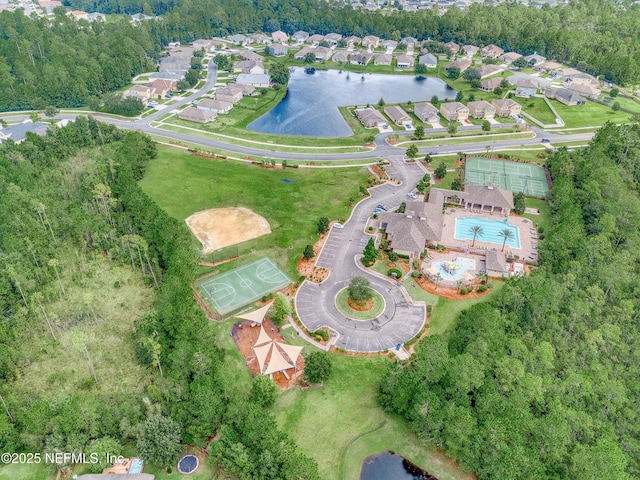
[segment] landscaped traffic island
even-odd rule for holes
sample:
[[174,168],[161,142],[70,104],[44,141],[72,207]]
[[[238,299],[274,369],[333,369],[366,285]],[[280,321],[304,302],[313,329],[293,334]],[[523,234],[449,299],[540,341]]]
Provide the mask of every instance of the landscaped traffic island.
[[372,289],[369,289],[373,297],[361,305],[354,302],[349,298],[349,288],[344,288],[337,294],[335,302],[337,308],[342,314],[351,319],[356,320],[367,321],[376,318],[383,313],[385,306],[384,298],[376,291]]

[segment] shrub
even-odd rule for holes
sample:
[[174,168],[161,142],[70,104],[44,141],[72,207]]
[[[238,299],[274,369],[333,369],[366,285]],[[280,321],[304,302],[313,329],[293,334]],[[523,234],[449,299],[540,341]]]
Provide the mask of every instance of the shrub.
[[462,288],[461,290],[460,288],[460,294],[465,295],[467,294],[467,290],[466,288]]
[[482,293],[486,291],[488,289],[486,285],[481,285],[477,287],[476,290],[478,293]]
[[325,341],[329,341],[330,337],[329,333],[327,331],[319,329],[313,332],[313,335],[320,338]]
[[392,262],[396,262],[398,260],[399,256],[397,253],[392,251],[393,252],[389,252],[388,256],[390,261]]
[[414,269],[418,269],[420,265],[420,264],[419,260],[415,259],[413,261],[413,267]]
[[328,379],[331,373],[332,367],[332,363],[330,358],[325,352],[313,352],[306,358],[304,374],[306,379],[311,383],[319,383]]
[[467,288],[467,292],[470,293],[474,291],[474,286],[472,285]]
[[416,270],[414,270],[411,274],[412,277],[415,278],[422,278],[422,273]]
[[391,277],[396,278],[398,279],[402,277],[403,273],[398,269],[393,268],[388,270],[387,275]]

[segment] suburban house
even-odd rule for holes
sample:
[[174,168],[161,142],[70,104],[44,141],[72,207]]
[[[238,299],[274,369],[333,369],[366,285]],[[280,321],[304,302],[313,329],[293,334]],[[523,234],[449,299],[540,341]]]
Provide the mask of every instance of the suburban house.
[[271,40],[265,35],[261,33],[255,33],[250,36],[252,40],[253,43],[262,44],[266,45],[271,43]]
[[3,128],[0,126],[0,143],[3,143],[10,139],[15,143],[18,144],[25,140],[29,131],[38,135],[45,135],[49,125],[40,122],[34,123],[29,120],[22,123],[10,125]]
[[240,34],[233,34],[235,35],[228,36],[227,39],[228,40],[233,43],[236,44],[244,46],[248,46],[250,43],[251,39],[248,37],[244,35]]
[[422,102],[414,104],[414,114],[422,121],[426,123],[439,123],[439,118],[438,109],[433,105],[429,102]]
[[480,50],[478,46],[472,45],[463,45],[462,49],[467,57],[470,58],[477,54]]
[[499,251],[496,248],[486,251],[485,256],[485,270],[487,275],[491,277],[497,277],[499,278],[508,275],[507,270],[507,265],[504,253]]
[[448,42],[444,44],[450,49],[450,50],[453,56],[455,56],[459,53],[460,49],[460,46],[454,42]]
[[181,80],[185,78],[185,72],[181,72],[159,71],[161,72],[156,72],[150,75],[149,78],[151,80],[161,79],[177,81]]
[[458,121],[467,119],[469,115],[469,110],[466,106],[459,102],[446,102],[440,104],[440,114],[446,119],[450,121]]
[[570,86],[577,85],[586,85],[594,87],[598,87],[600,84],[599,80],[595,77],[589,74],[580,72],[566,76],[567,80]]
[[471,117],[478,119],[490,119],[494,118],[496,111],[496,107],[486,101],[482,100],[480,101],[473,101],[466,103],[469,109],[469,113]]
[[382,43],[382,47],[386,49],[387,51],[391,51],[395,50],[398,44],[398,42],[393,40],[384,40]]
[[514,52],[507,52],[498,57],[501,60],[507,65],[509,65],[513,63],[517,59],[522,57],[522,55],[518,53]]
[[437,66],[437,59],[433,54],[429,53],[420,56],[418,60],[419,64],[425,65],[428,68],[436,68]]
[[568,106],[582,105],[586,104],[586,99],[579,94],[572,91],[572,90],[563,88],[555,90],[549,89],[544,91],[544,95],[548,98],[555,99],[564,104]]
[[494,59],[499,57],[504,53],[503,49],[493,44],[491,44],[481,49],[481,56],[484,58],[492,58]]
[[447,71],[453,68],[458,68],[460,72],[463,72],[469,68],[472,64],[472,60],[471,60],[467,58],[463,58],[463,59],[456,60],[445,66],[445,70]]
[[217,115],[215,111],[196,108],[192,106],[190,106],[185,109],[177,113],[179,119],[201,123],[207,123],[215,119]]
[[330,33],[325,36],[325,42],[326,40],[329,44],[329,45],[333,47],[337,46],[337,43],[342,39],[342,35],[341,35],[337,33]]
[[271,86],[270,75],[265,73],[261,74],[243,74],[238,75],[236,80],[236,84],[240,85],[242,84],[251,85],[257,88],[267,88]]
[[409,68],[413,67],[415,62],[414,57],[408,55],[402,54],[396,56],[396,62],[397,68]]
[[305,31],[297,31],[292,35],[291,39],[297,43],[297,44],[301,44],[305,42],[309,37],[309,33]]
[[558,76],[564,78],[569,79],[577,75],[582,74],[582,72],[581,71],[574,68],[569,67],[567,68],[563,68],[556,70],[557,77]]
[[304,47],[299,50],[294,54],[294,58],[297,60],[304,60],[305,56],[309,53],[313,53],[315,56],[315,49],[311,47]]
[[246,60],[263,61],[264,57],[252,51],[248,50],[243,50],[239,52],[238,51],[238,56],[242,59]]
[[106,15],[102,13],[96,12],[91,12],[93,13],[88,13],[87,18],[87,20],[91,23],[95,21],[105,22],[106,20]]
[[243,95],[244,96],[254,96],[257,94],[255,90],[256,90],[256,87],[252,85],[248,84],[235,84],[242,89]]
[[163,72],[165,71],[186,73],[191,67],[191,62],[190,57],[174,56],[169,56],[160,60],[159,72]]
[[88,22],[88,13],[83,11],[77,10],[76,10],[69,12],[67,15],[74,18],[76,20],[87,20]]
[[226,45],[222,42],[213,40],[206,40],[201,39],[195,40],[192,44],[193,48],[198,51],[203,50],[206,52],[212,52],[221,49]]
[[314,49],[315,56],[315,60],[318,61],[329,60],[331,57],[333,52],[330,48],[319,46]]
[[498,77],[494,77],[481,81],[480,88],[481,89],[485,91],[491,92],[495,90],[495,89],[499,87],[502,81],[502,78]]
[[399,106],[384,106],[384,112],[395,124],[400,126],[411,123],[411,119],[409,115]]
[[355,110],[356,117],[361,121],[364,126],[368,128],[377,127],[388,127],[388,122],[384,116],[378,111],[372,107],[362,108]]
[[265,72],[264,65],[262,61],[247,60],[242,60],[233,63],[232,70],[234,73],[255,74],[264,74]]
[[372,49],[378,47],[380,40],[380,38],[376,36],[370,35],[366,36],[362,39],[362,46],[368,49]]
[[225,114],[233,108],[233,104],[228,102],[217,99],[208,99],[208,98],[201,101],[197,104],[197,109],[218,114]]
[[591,99],[595,99],[601,94],[601,90],[591,85],[577,84],[570,83],[567,88],[572,91],[580,95],[583,95]]
[[147,101],[152,98],[154,93],[152,88],[148,86],[135,85],[130,88],[124,92],[123,97],[133,97],[142,99],[144,104],[146,105]]
[[351,55],[351,58],[350,63],[356,65],[367,65],[371,59],[372,58],[372,54],[366,51],[362,51]]
[[346,43],[348,48],[353,48],[358,45],[361,44],[362,40],[361,38],[353,35],[346,38],[345,37],[345,41]]
[[160,99],[166,97],[166,95],[173,92],[177,90],[177,82],[174,80],[161,79],[157,79],[152,82],[147,86],[152,90],[153,97]]
[[308,43],[314,46],[318,46],[319,43],[325,39],[324,35],[319,34],[315,34],[310,36],[307,38],[307,43]]
[[496,109],[496,115],[503,117],[509,117],[513,115],[520,115],[522,106],[516,102],[512,100],[507,98],[508,99],[501,99],[493,100],[492,104]]
[[393,58],[394,57],[390,54],[379,54],[375,56],[374,61],[374,65],[382,65],[386,66],[391,65]]
[[287,45],[279,44],[272,44],[267,47],[267,52],[271,55],[275,57],[279,57],[286,56],[288,53],[288,47]]
[[346,63],[349,59],[349,55],[346,51],[342,50],[338,50],[340,51],[335,51],[332,57],[332,61],[340,63]]
[[516,87],[515,95],[518,97],[523,97],[528,98],[536,95],[538,87],[538,84],[534,80],[526,78],[517,80]]
[[530,66],[534,67],[543,64],[546,60],[546,58],[542,56],[537,54],[537,52],[533,52],[535,53],[524,57],[526,58],[525,59]]
[[417,39],[413,37],[405,37],[400,40],[400,43],[405,44],[409,47],[413,47],[415,48],[418,44],[419,43]]
[[534,69],[542,74],[553,72],[557,71],[563,68],[563,65],[557,62],[551,61],[546,61],[540,64],[534,65]]
[[288,36],[285,32],[278,30],[279,31],[272,32],[271,36],[273,40],[273,42],[285,44],[289,43],[288,42]]
[[477,69],[481,80],[491,76],[492,75],[496,74],[503,70],[495,65],[483,65]]
[[239,102],[243,98],[243,93],[242,88],[237,86],[229,85],[216,90],[215,95],[216,99],[226,102],[234,104]]
[[427,202],[417,201],[407,201],[404,213],[388,212],[381,212],[378,217],[378,227],[384,231],[390,247],[394,252],[418,259],[428,245],[435,245],[441,242],[444,219],[443,208],[445,203],[459,204],[464,209],[478,209],[488,212],[499,212],[503,215],[507,215],[514,207],[512,191],[499,189],[493,183],[488,183],[484,186],[466,186],[464,191],[459,191],[431,188]]

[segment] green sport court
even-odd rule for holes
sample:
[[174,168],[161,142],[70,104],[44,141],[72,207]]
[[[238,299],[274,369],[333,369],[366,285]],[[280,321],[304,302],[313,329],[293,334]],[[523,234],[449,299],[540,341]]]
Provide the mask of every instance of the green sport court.
[[465,163],[465,183],[469,185],[483,186],[490,181],[500,188],[515,193],[522,192],[525,196],[544,198],[549,190],[544,169],[538,165],[476,157],[469,157]]
[[267,294],[281,289],[288,285],[291,281],[287,275],[268,257],[264,257],[249,264],[219,275],[201,280],[196,285],[219,313],[224,315],[250,303],[262,297]]

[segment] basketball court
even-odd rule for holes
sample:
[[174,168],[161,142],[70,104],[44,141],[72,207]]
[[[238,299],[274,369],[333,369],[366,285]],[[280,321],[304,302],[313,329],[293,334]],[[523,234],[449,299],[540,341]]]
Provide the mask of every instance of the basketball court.
[[514,193],[522,192],[527,196],[539,198],[545,198],[548,191],[548,185],[544,169],[536,165],[476,157],[469,157],[465,163],[465,184],[483,186],[490,182],[494,183],[499,188],[512,191]]
[[259,299],[265,295],[279,290],[287,286],[291,281],[287,275],[268,257],[263,257],[257,261],[222,274],[204,279],[197,283],[197,286],[217,312],[224,315]]

